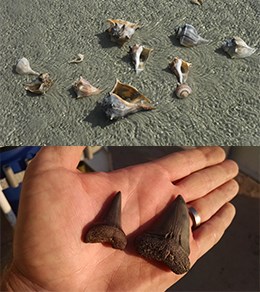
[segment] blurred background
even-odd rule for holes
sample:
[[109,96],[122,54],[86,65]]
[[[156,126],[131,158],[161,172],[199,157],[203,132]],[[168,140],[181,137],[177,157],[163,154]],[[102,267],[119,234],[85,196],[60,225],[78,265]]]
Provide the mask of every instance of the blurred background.
[[[260,192],[259,184],[260,178],[260,147],[224,147],[227,157],[234,160],[239,164],[240,172],[236,179],[240,185],[240,190],[238,195],[232,202],[238,210],[235,219],[221,240],[211,251],[198,261],[188,274],[168,291],[259,291],[259,214]],[[12,251],[13,229],[15,225],[21,187],[23,178],[26,168],[41,147],[0,147],[0,168],[1,242],[1,277],[5,266],[12,260]],[[178,147],[174,146],[162,147],[148,147],[144,146],[134,147],[111,147],[89,146],[84,149],[78,168],[81,172],[110,171],[131,165],[150,161],[176,151],[183,151],[189,147]]]

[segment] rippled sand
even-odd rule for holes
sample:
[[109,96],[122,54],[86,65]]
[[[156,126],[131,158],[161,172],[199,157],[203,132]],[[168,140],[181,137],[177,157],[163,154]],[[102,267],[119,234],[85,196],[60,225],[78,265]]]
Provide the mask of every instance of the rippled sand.
[[[1,11],[1,30],[0,59],[1,77],[0,110],[1,134],[0,143],[4,145],[47,144],[154,145],[209,145],[213,144],[238,145],[259,145],[259,50],[248,59],[231,60],[218,49],[226,38],[239,35],[252,47],[259,47],[259,5],[256,0],[240,1],[206,0],[203,6],[195,6],[188,1],[117,1],[77,1],[2,0],[0,5]],[[140,112],[118,121],[111,122],[106,118],[99,105],[105,93],[93,97],[76,100],[70,86],[81,74],[94,85],[107,91],[111,90],[117,78],[138,88],[156,104],[156,111]],[[25,92],[22,85],[33,77],[15,75],[13,68],[19,58],[24,56],[29,59],[34,70],[44,72],[49,72],[56,82],[51,90],[43,96],[33,96]],[[143,24],[126,46],[120,49],[110,42],[104,31],[107,27],[105,22],[106,18],[119,18]],[[167,68],[169,62],[174,56],[178,56],[192,63],[192,69],[188,81],[193,90],[193,94],[185,100],[179,100],[174,96],[173,91],[176,85],[176,79]],[[174,27],[188,22],[195,26],[202,36],[212,40],[210,44],[188,49],[179,46],[174,37]],[[155,49],[144,70],[140,75],[136,75],[127,55],[128,46],[138,42]],[[80,65],[67,63],[78,53],[85,53],[85,59]]]

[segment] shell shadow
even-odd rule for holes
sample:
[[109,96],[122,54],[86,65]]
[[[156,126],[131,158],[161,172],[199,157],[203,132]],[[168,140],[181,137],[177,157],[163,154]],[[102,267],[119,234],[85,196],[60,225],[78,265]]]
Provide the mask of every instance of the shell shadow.
[[180,45],[180,43],[175,34],[171,35],[170,34],[169,38],[173,45],[177,47],[183,48],[184,47]]
[[26,91],[26,95],[29,97],[39,97],[40,98],[45,96],[47,94],[38,94],[31,92],[27,90]]
[[71,98],[73,98],[77,99],[77,97],[76,93],[71,85],[67,90],[67,91],[69,94]]
[[218,54],[227,57],[225,58],[230,58],[228,54],[220,47],[214,50],[214,52]]
[[166,68],[162,69],[162,71],[170,74],[173,75],[172,71],[170,69],[168,65]]
[[132,68],[134,68],[132,63],[131,58],[129,53],[126,54],[126,55],[121,58],[121,60],[127,64]]
[[12,68],[12,73],[17,74],[15,75],[19,75],[16,71],[16,65],[13,65]]
[[116,122],[116,120],[112,120],[112,121],[107,118],[103,110],[100,102],[97,102],[96,106],[95,107],[84,120],[86,122],[90,123],[92,127],[92,128],[99,127],[104,128]]
[[99,44],[100,44],[102,48],[111,48],[116,46],[120,48],[122,46],[120,46],[116,43],[111,41],[109,35],[107,31],[105,31],[100,33],[99,33],[95,35],[95,36],[99,38]]

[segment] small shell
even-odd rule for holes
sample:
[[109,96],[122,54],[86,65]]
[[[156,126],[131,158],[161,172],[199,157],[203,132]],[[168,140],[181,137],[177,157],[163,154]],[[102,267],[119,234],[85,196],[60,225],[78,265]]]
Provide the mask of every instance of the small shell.
[[32,69],[30,66],[29,60],[24,57],[22,58],[18,61],[18,62],[16,66],[16,72],[21,75],[39,75],[39,73],[33,70]]
[[79,63],[83,61],[84,57],[84,55],[79,53],[78,55],[77,53],[77,57],[70,61],[68,62],[71,63]]
[[42,94],[46,93],[53,84],[53,82],[50,78],[49,74],[47,73],[41,73],[35,80],[30,83],[24,84],[25,91],[26,90],[36,94]]
[[110,25],[110,26],[107,30],[110,35],[112,41],[122,45],[132,37],[136,29],[140,28],[141,26],[137,24],[126,21],[119,19],[109,19],[107,20]]
[[178,85],[175,90],[175,93],[177,97],[181,99],[184,98],[188,97],[192,92],[192,90],[188,84],[184,83],[182,84],[178,84]]
[[90,96],[99,94],[102,90],[93,86],[85,79],[81,76],[80,76],[79,80],[75,81],[73,85],[73,87],[75,91],[77,94],[77,98],[87,97]]
[[222,46],[223,50],[229,54],[231,58],[243,58],[251,56],[256,50],[256,48],[249,47],[240,37],[234,37],[234,38],[226,40],[224,44]]
[[149,48],[146,48],[139,44],[135,44],[134,46],[130,47],[130,51],[129,53],[131,54],[132,60],[135,66],[135,71],[138,73],[144,70],[145,63],[148,59],[153,49]]
[[181,45],[185,46],[186,47],[190,47],[201,44],[210,42],[207,40],[203,38],[199,35],[197,31],[193,26],[189,24],[185,24],[184,26],[176,28],[175,33],[176,31],[176,36],[179,40]]
[[136,88],[131,86],[127,84],[124,84],[117,80],[115,85],[111,92],[106,95],[103,100],[101,104],[106,114],[111,120],[120,118],[125,116],[131,113],[137,112],[141,110],[151,110],[155,108],[152,105],[150,100],[139,92]]
[[205,0],[192,0],[190,1],[192,4],[201,5],[202,5],[204,1]]
[[175,74],[177,78],[179,83],[181,84],[186,82],[188,77],[189,71],[192,64],[185,61],[180,58],[176,57],[175,57],[171,63],[169,65],[170,70]]

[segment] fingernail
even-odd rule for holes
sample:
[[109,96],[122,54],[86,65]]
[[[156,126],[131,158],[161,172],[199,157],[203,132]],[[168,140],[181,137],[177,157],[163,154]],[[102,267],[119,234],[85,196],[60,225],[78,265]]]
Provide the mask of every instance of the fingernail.
[[190,235],[190,226],[188,209],[182,196],[178,194],[178,197],[164,210],[162,215],[149,230],[146,231],[141,235],[136,238],[135,243],[136,249],[139,254],[146,258],[152,259],[164,263],[176,274],[182,274],[188,271],[190,267],[189,255],[190,251],[189,239]]
[[127,241],[126,236],[122,229],[121,224],[121,192],[118,192],[114,197],[108,210],[102,221],[92,226],[87,233],[85,238],[85,242],[94,243],[102,243],[106,242],[111,244],[113,248],[122,250],[126,247]]

